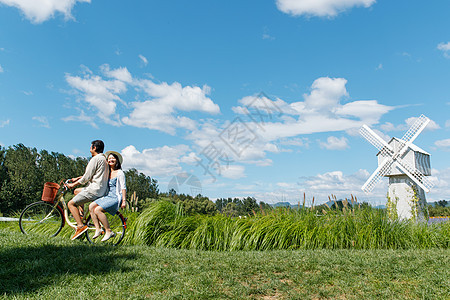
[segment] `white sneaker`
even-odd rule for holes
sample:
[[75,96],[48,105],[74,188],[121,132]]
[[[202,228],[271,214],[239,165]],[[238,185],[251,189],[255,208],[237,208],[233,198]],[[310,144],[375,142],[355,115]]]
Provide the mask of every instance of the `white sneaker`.
[[101,241],[104,242],[108,240],[113,237],[115,237],[116,234],[113,232],[112,232],[108,235],[109,234],[105,234],[105,235]]

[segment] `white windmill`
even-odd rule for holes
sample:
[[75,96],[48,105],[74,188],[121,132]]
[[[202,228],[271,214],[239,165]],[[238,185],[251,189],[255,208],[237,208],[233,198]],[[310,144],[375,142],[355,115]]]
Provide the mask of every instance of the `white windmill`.
[[425,214],[426,208],[425,192],[429,192],[433,184],[426,176],[431,175],[430,158],[429,154],[413,144],[413,142],[430,121],[427,117],[421,115],[404,135],[401,139],[393,138],[387,143],[366,125],[363,125],[360,131],[361,135],[379,150],[378,157],[378,167],[362,187],[363,192],[369,193],[383,176],[389,177],[389,186],[387,207],[390,213],[395,212],[400,220],[414,218],[417,220],[423,219]]

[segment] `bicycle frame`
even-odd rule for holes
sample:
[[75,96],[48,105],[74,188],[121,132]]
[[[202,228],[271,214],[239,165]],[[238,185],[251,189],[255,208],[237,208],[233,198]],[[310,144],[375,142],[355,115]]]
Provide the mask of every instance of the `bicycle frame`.
[[[62,213],[64,222],[63,223],[63,228],[66,223],[71,227],[75,229],[77,228],[77,224],[69,220],[69,216],[68,214],[69,210],[64,198],[64,195],[67,190],[67,189],[61,182],[60,187],[61,185],[62,190],[58,192],[56,197],[55,197],[57,200],[50,204],[54,204],[54,209],[57,209]],[[87,214],[86,213],[82,220],[86,220]]]

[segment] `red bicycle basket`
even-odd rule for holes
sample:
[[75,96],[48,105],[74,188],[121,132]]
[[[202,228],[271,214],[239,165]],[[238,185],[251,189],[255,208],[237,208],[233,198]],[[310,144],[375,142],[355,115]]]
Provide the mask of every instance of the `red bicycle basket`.
[[46,182],[44,185],[44,187],[41,200],[48,202],[53,202],[57,193],[57,192],[60,187],[60,185],[56,183],[50,182]]

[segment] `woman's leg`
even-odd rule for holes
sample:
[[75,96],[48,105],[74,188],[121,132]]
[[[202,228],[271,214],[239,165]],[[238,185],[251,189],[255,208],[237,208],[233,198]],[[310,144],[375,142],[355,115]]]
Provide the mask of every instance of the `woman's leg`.
[[109,235],[111,232],[111,231],[108,220],[105,214],[105,210],[100,206],[97,205],[94,210],[96,215],[97,216],[99,221],[103,224],[103,226],[105,229],[105,235]]
[[96,213],[95,214],[95,210],[98,206],[99,207],[97,203],[93,202],[89,205],[89,209],[92,220],[96,229],[96,233],[95,234],[96,236],[100,235],[101,231],[101,226],[100,226],[98,217]]

